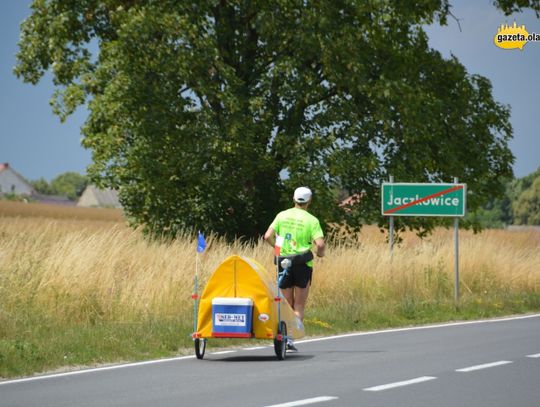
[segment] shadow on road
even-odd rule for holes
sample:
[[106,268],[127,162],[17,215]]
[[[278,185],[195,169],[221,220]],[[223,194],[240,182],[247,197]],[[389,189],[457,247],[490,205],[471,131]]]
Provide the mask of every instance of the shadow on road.
[[[212,362],[280,362],[274,355],[246,355],[244,356],[237,356],[225,357],[218,359],[206,359],[207,361]],[[286,356],[285,360],[281,362],[294,361],[302,361],[312,359],[316,356],[311,354],[291,353]]]

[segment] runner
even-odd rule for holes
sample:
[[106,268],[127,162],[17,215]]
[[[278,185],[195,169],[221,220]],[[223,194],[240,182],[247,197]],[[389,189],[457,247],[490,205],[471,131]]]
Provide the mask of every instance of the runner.
[[[293,198],[294,202],[294,207],[279,213],[265,233],[264,238],[270,245],[275,246],[277,234],[283,242],[280,252],[280,257],[276,260],[279,266],[280,276],[282,272],[281,261],[284,257],[290,258],[292,265],[281,281],[279,286],[283,295],[294,310],[298,318],[303,321],[305,307],[311,285],[313,262],[312,244],[316,244],[316,253],[318,257],[323,257],[325,253],[325,247],[324,236],[318,219],[307,211],[311,202],[312,192],[308,187],[300,187],[295,190]],[[297,350],[291,337],[286,345],[289,350]]]

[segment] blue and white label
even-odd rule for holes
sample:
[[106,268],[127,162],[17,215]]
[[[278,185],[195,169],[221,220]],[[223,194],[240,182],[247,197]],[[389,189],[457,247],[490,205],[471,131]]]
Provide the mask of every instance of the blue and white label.
[[224,313],[216,313],[215,316],[214,326],[233,326],[246,327],[246,314]]

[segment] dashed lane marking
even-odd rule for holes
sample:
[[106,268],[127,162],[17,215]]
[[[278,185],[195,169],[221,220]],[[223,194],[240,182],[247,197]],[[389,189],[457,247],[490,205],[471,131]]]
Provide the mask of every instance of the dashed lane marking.
[[365,391],[369,391],[374,392],[392,389],[394,388],[406,386],[420,383],[436,379],[436,377],[430,376],[424,376],[408,380],[397,382],[381,385],[376,386],[363,389]]
[[472,366],[454,370],[457,372],[468,372],[480,370],[495,367],[513,363],[512,361],[498,361],[496,362],[489,363],[478,365]]
[[334,400],[338,399],[338,397],[330,396],[321,396],[319,397],[311,398],[289,402],[267,406],[265,407],[291,407],[300,406],[318,403],[328,401]]

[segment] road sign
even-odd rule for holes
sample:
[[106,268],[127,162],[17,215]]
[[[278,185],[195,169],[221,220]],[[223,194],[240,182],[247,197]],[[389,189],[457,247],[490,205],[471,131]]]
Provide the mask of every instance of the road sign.
[[424,216],[461,217],[465,216],[466,206],[466,184],[443,184],[439,183],[435,184],[425,183],[383,183],[381,194],[381,211],[384,216]]

